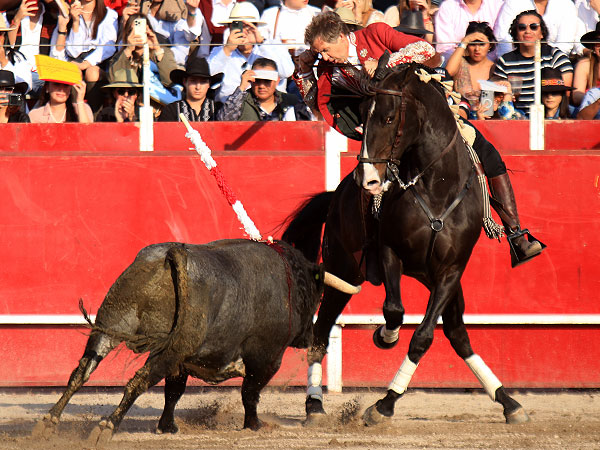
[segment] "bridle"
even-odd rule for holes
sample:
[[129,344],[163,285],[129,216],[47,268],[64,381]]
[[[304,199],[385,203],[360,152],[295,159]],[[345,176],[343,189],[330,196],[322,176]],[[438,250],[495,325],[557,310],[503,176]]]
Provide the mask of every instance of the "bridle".
[[379,94],[396,96],[401,98],[400,111],[401,115],[394,142],[390,150],[390,158],[374,158],[362,157],[362,151],[357,157],[358,163],[371,163],[369,164],[384,163],[387,167],[401,188],[405,190],[412,186],[414,186],[423,175],[431,166],[442,158],[454,146],[459,132],[457,127],[451,140],[438,156],[427,164],[419,173],[408,182],[404,184],[399,175],[398,165],[400,164],[400,160],[392,158],[394,151],[400,144],[400,140],[403,134],[406,115],[406,102],[404,96],[404,90],[399,91],[397,90],[378,88],[371,88],[372,95]]

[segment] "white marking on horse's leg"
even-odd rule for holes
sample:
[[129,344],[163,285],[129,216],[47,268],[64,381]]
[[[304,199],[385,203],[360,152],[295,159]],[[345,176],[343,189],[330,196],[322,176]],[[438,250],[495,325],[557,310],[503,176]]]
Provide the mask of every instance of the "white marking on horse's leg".
[[503,385],[487,365],[483,361],[480,355],[474,354],[464,360],[465,362],[482,385],[485,390],[492,400],[495,401],[495,394],[497,389]]
[[391,329],[392,330],[388,329],[387,328],[386,324],[381,328],[380,333],[381,338],[382,337],[383,341],[389,344],[390,343],[396,342],[398,340],[400,327],[399,325],[397,328]]
[[307,396],[313,398],[323,401],[322,382],[322,365],[318,362],[312,364],[308,369],[307,392]]
[[403,394],[406,390],[418,365],[411,362],[407,354],[401,366],[395,376],[388,389],[394,391],[399,394]]

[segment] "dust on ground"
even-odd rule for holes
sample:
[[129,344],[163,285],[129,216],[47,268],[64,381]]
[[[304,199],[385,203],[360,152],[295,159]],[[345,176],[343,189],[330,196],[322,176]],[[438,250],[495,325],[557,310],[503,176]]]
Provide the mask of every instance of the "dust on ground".
[[[154,388],[140,397],[125,417],[119,429],[106,448],[124,450],[157,449],[283,449],[287,450],[330,449],[564,449],[600,449],[600,391],[532,392],[514,392],[513,397],[523,405],[531,418],[531,423],[506,426],[500,405],[491,401],[482,391],[439,391],[409,390],[397,403],[394,417],[388,423],[366,428],[360,419],[364,410],[386,394],[382,389],[345,389],[344,394],[325,394],[325,405],[328,415],[320,424],[304,426],[304,392],[298,389],[265,388],[259,404],[259,418],[267,425],[258,432],[243,429],[243,410],[239,388],[198,388],[189,388],[176,408],[176,420],[180,430],[176,435],[158,435],[153,433],[164,403],[162,389]],[[29,436],[35,424],[57,401],[61,393],[59,389],[0,389],[0,449],[84,449],[87,436],[101,418],[110,414],[120,401],[123,390],[85,388],[74,396],[64,412],[56,434],[48,440],[32,440]]]

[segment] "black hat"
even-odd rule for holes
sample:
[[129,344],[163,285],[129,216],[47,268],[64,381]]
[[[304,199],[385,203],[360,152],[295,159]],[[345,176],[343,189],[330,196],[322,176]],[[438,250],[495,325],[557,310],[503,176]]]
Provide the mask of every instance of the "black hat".
[[28,83],[23,82],[16,83],[14,73],[10,71],[6,70],[0,70],[0,87],[6,88],[7,87],[13,87],[16,92],[21,93],[25,93],[28,89]]
[[558,69],[548,67],[541,70],[541,92],[564,92],[573,90],[573,88],[566,85],[562,77],[562,72]]
[[185,66],[185,70],[177,69],[173,70],[170,75],[171,81],[176,84],[183,84],[183,78],[193,76],[208,78],[211,88],[222,80],[223,76],[223,73],[219,73],[212,75],[210,73],[210,69],[207,60],[204,58],[200,58],[190,55],[187,60]]
[[404,10],[399,25],[393,28],[397,31],[413,35],[433,34],[432,32],[426,29],[424,23],[423,19],[422,12],[417,10]]
[[596,25],[595,30],[584,34],[581,36],[580,41],[586,48],[593,50],[596,43],[600,43],[600,21]]

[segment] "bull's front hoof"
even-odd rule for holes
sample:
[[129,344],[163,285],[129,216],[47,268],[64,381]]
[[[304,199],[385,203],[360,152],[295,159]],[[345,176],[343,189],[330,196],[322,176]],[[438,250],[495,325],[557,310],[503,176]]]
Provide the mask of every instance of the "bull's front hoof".
[[113,435],[114,430],[114,426],[111,421],[106,420],[102,420],[92,431],[86,441],[86,448],[96,448],[100,449],[105,447],[111,439]]
[[389,422],[391,418],[383,415],[377,410],[376,405],[371,405],[365,412],[362,417],[363,421],[366,426],[373,426],[378,425],[382,423]]
[[381,325],[374,331],[373,336],[373,341],[376,347],[380,348],[385,350],[393,348],[398,342],[399,338],[393,342],[389,343],[385,342],[382,336],[381,335],[381,331],[384,326],[385,325]]
[[37,422],[32,431],[32,437],[36,439],[49,439],[51,435],[55,434],[57,430],[57,425],[59,421],[59,417],[53,417],[47,414],[41,420]]
[[515,410],[509,413],[504,413],[507,424],[519,424],[526,423],[530,421],[530,419],[528,415],[522,407],[520,407]]

